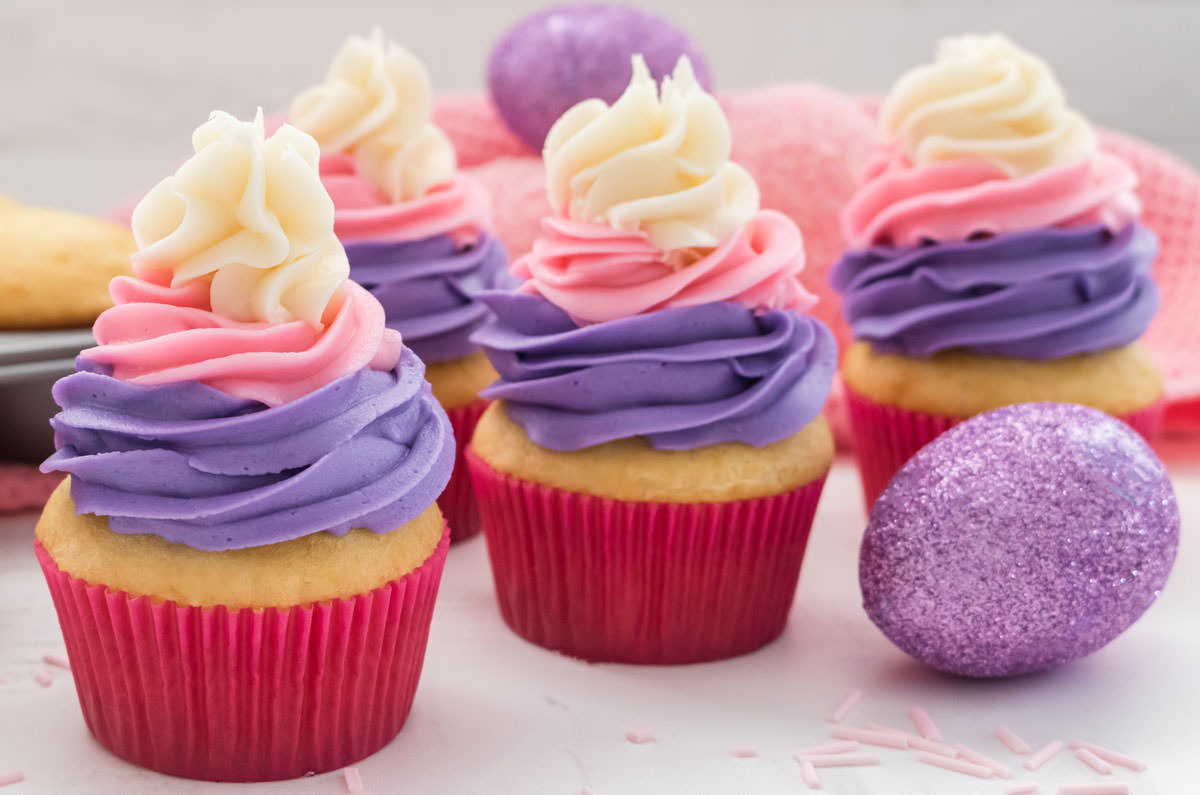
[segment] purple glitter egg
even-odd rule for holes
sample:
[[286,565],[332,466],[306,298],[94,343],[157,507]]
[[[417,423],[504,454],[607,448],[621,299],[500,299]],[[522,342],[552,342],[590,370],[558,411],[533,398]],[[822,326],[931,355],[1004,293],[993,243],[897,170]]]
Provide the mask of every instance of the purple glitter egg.
[[873,508],[860,553],[860,583],[868,616],[900,649],[942,671],[970,677],[997,677],[1047,670],[1090,654],[1108,644],[1142,615],[1161,592],[1176,556],[1180,522],[1176,499],[1162,463],[1136,431],[1097,410],[1070,404],[1028,403],[998,409],[958,424],[919,451],[897,474]]
[[625,90],[631,77],[631,56],[641,53],[656,80],[672,71],[680,55],[688,55],[699,83],[709,90],[712,84],[706,61],[691,38],[673,23],[659,16],[622,5],[602,3],[554,6],[524,18],[502,36],[489,56],[488,83],[494,105],[511,130],[531,148],[539,152],[550,127],[565,111],[582,100],[597,97],[611,103]]

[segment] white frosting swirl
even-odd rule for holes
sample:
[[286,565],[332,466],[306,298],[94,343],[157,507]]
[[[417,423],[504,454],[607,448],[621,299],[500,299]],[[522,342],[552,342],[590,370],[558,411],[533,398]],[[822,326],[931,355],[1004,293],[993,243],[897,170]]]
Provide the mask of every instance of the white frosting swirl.
[[299,319],[318,325],[332,296],[348,277],[349,267],[345,251],[333,232],[333,203],[322,186],[318,171],[319,149],[315,139],[287,124],[265,139],[261,109],[253,122],[244,122],[217,110],[192,134],[195,153],[176,173],[157,184],[134,209],[131,225],[139,250],[132,255],[135,267],[171,270],[173,287],[210,276],[210,307],[215,313],[243,322],[280,323]]
[[543,148],[550,204],[578,221],[606,223],[618,230],[643,230],[662,251],[686,248],[713,248],[725,242],[758,211],[759,195],[755,182],[743,168],[729,161],[731,142],[730,127],[719,105],[696,81],[689,59],[681,56],[672,76],[662,80],[661,95],[641,55],[633,57],[633,75],[629,86],[613,106],[594,98],[573,106],[552,126]]
[[358,167],[390,201],[399,202],[423,196],[431,187],[452,179],[456,168],[456,158],[453,146],[443,132],[431,122],[431,84],[425,68],[409,51],[386,39],[377,27],[368,38],[351,36],[334,57],[325,82],[306,89],[292,102],[291,122],[315,137],[325,153],[348,153],[356,155]]
[[940,41],[935,62],[911,69],[898,80],[881,108],[880,119],[884,135],[899,146],[915,166],[975,157],[994,163],[1014,178],[1091,156],[1096,148],[1094,131],[1083,116],[1067,106],[1064,92],[1045,61],[1021,49],[1001,34],[951,37]]

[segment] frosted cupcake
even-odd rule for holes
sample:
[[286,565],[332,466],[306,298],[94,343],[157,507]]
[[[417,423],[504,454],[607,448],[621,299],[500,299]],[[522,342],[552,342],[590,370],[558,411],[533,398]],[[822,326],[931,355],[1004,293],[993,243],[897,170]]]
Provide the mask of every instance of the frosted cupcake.
[[385,323],[379,302],[347,278],[347,258],[333,231],[333,205],[319,182],[316,141],[287,125],[265,139],[261,118],[249,124],[218,112],[194,134],[195,156],[148,193],[133,214],[134,276],[112,280],[113,306],[93,326],[98,346],[80,354],[77,372],[57,382],[56,452],[42,468],[70,474],[49,501],[37,526],[37,552],[59,614],[86,723],[98,741],[120,757],[161,772],[194,778],[235,781],[289,778],[340,767],[376,751],[397,734],[411,707],[450,533],[434,501],[448,481],[454,452],[449,424],[423,376],[423,363]]
[[1158,293],[1149,273],[1158,248],[1154,235],[1140,223],[1135,174],[1122,160],[1098,150],[1092,126],[1066,103],[1064,93],[1046,64],[999,35],[954,37],[941,42],[935,62],[902,75],[883,104],[879,123],[889,146],[866,169],[862,186],[843,213],[843,230],[850,247],[831,273],[831,284],[843,295],[843,311],[856,337],[842,364],[865,495],[869,506],[903,463],[926,442],[964,418],[1011,403],[1049,401],[1085,404],[1122,418],[1149,437],[1162,424],[1162,385],[1156,367],[1138,343],[1157,307]]
[[[499,240],[491,235],[491,203],[482,186],[456,170],[456,155],[448,138],[430,121],[431,87],[425,68],[406,50],[385,40],[378,28],[369,38],[350,37],[334,58],[325,81],[302,92],[291,105],[291,123],[312,135],[321,145],[321,176],[335,206],[335,230],[349,257],[351,278],[366,287],[384,306],[387,326],[403,333],[405,341],[425,363],[434,394],[446,409],[461,447],[465,445],[485,405],[478,392],[497,376],[470,337],[488,315],[487,307],[474,297],[482,290],[509,286],[507,253]],[[460,453],[450,484],[439,502],[452,529],[454,541],[478,532],[478,510]]]
[[803,312],[814,302],[797,281],[804,262],[801,233],[784,215],[758,207],[758,188],[744,169],[729,161],[730,131],[719,105],[697,83],[685,58],[659,90],[640,58],[635,58],[631,85],[612,106],[588,99],[567,112],[550,130],[545,149],[548,195],[556,213],[544,220],[544,235],[512,267],[526,282],[518,292],[483,296],[497,315],[476,334],[501,378],[483,394],[494,401],[482,417],[468,455],[481,505],[501,613],[516,633],[539,645],[591,660],[665,664],[720,659],[752,651],[775,638],[785,625],[816,506],[834,447],[821,411],[835,371],[836,347],[829,329]]

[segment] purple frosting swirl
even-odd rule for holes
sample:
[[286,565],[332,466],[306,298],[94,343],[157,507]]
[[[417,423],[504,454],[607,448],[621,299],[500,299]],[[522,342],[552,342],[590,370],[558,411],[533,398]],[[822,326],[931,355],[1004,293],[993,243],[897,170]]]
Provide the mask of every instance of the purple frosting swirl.
[[351,267],[350,276],[373,294],[384,307],[388,326],[401,332],[406,346],[411,347],[423,361],[435,362],[469,355],[479,349],[469,342],[469,337],[488,317],[488,309],[473,297],[482,290],[512,286],[507,272],[508,257],[505,248],[497,238],[484,234],[470,245],[456,244],[449,235],[440,235],[416,241],[395,242],[379,241],[350,242],[344,245]]
[[858,339],[868,340],[880,351],[924,358],[944,349],[961,348],[984,354],[1033,359],[1057,358],[1131,343],[1144,333],[1158,306],[1158,292],[1149,271],[1158,249],[1154,234],[1138,223],[1115,234],[1101,225],[1073,228],[1047,228],[956,242],[929,243],[909,248],[874,247],[846,252],[830,273],[831,285],[843,295],[843,312]]
[[814,318],[778,309],[759,314],[741,304],[724,302],[668,309],[582,327],[543,297],[516,293],[486,293],[480,297],[497,315],[475,334],[501,378],[482,393],[488,399],[505,399],[509,416],[538,444],[555,450],[574,450],[621,438],[644,436],[658,449],[686,449],[735,440],[759,447],[782,439],[800,430],[818,415],[829,393],[836,366],[836,344],[831,332]]
[[110,377],[104,367],[78,358],[80,371],[57,381],[52,393],[63,410],[54,418],[57,452],[41,466],[44,471],[62,471],[72,475],[72,495],[79,511],[108,516],[111,529],[126,534],[151,533],[170,541],[209,551],[267,545],[326,530],[340,535],[355,527],[387,533],[423,513],[445,488],[453,464],[454,442],[447,416],[430,392],[421,360],[406,347],[394,371],[359,370],[294,401],[273,408],[233,396],[194,381],[155,386],[139,386]]

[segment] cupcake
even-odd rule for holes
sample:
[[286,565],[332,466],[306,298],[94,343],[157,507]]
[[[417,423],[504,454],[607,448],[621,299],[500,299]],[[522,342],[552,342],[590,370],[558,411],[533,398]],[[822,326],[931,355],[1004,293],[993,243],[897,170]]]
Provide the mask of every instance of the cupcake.
[[902,464],[921,446],[962,419],[1015,402],[1048,401],[1084,404],[1122,418],[1149,438],[1161,427],[1162,381],[1149,355],[1137,343],[1156,310],[1159,295],[1149,272],[1158,247],[1153,233],[1140,223],[1135,174],[1124,161],[1098,150],[1095,133],[1086,119],[1067,105],[1064,93],[1046,64],[1000,35],[969,35],[942,41],[935,61],[900,77],[882,106],[879,125],[888,145],[866,168],[862,185],[843,211],[842,226],[849,247],[830,275],[855,338],[841,365],[868,508]]
[[554,210],[530,253],[513,262],[516,275],[527,280],[518,291],[483,295],[495,315],[474,336],[500,374],[467,456],[480,502],[501,614],[513,630],[533,643],[588,660],[665,664],[721,659],[749,652],[776,638],[786,623],[814,513],[834,447],[821,412],[836,368],[836,345],[828,328],[804,313],[814,301],[797,280],[804,263],[801,233],[782,213],[759,209],[758,188],[745,170],[729,161],[730,131],[721,109],[696,81],[685,57],[659,90],[641,58],[635,58],[631,85],[611,106],[595,98],[574,106],[551,128],[544,152],[549,200]]
[[135,276],[113,279],[114,305],[94,323],[97,346],[81,353],[75,372],[55,384],[57,451],[42,467],[70,476],[50,498],[38,523],[36,548],[61,622],[86,724],[101,745],[128,761],[168,774],[228,781],[280,779],[337,768],[373,753],[397,735],[408,713],[422,664],[429,622],[450,535],[435,501],[448,480],[454,455],[450,426],[423,376],[423,363],[385,323],[380,303],[347,277],[348,261],[333,231],[333,206],[319,179],[317,143],[288,125],[266,138],[260,116],[251,124],[217,112],[194,133],[195,156],[143,198],[133,216]]
[[[401,331],[407,344],[426,364],[434,395],[447,411],[460,447],[465,446],[486,403],[478,393],[497,376],[485,357],[469,338],[488,316],[487,307],[475,297],[481,290],[509,286],[506,249],[491,233],[491,202],[483,186],[456,170],[456,153],[448,138],[431,121],[431,87],[425,68],[410,52],[388,41],[377,28],[369,38],[351,36],[335,56],[325,81],[302,92],[291,105],[291,123],[314,137],[321,146],[321,178],[334,203],[334,227],[350,261],[350,276],[372,293],[384,307],[387,327]],[[459,452],[451,481],[439,502],[458,541],[479,531],[478,512],[464,460]]]

